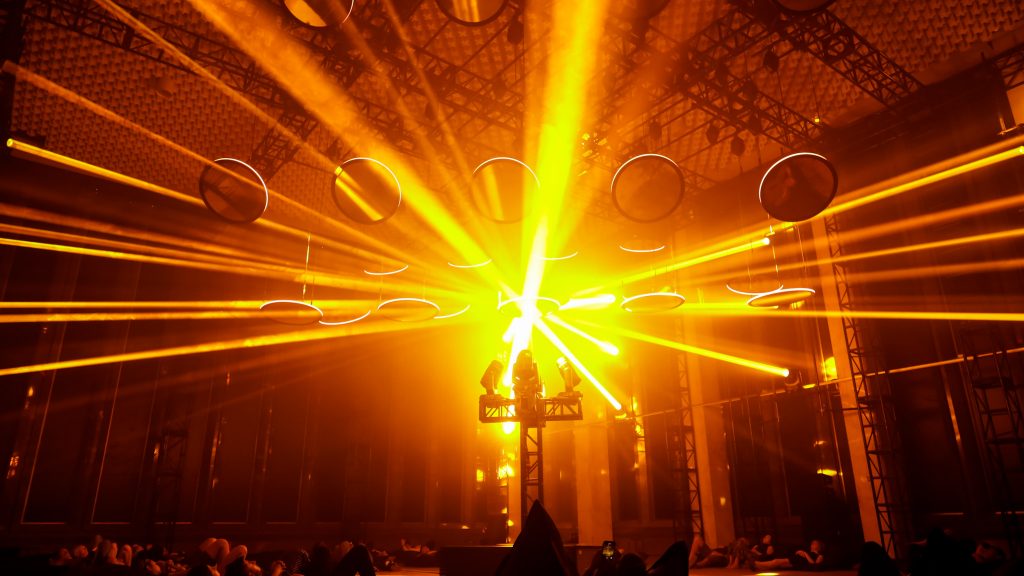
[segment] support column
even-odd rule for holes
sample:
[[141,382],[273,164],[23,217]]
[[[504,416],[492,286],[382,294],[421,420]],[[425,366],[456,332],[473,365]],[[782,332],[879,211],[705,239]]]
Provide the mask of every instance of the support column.
[[582,424],[573,431],[575,458],[578,469],[587,469],[589,473],[576,473],[577,513],[577,521],[580,545],[599,545],[604,540],[613,538],[612,505],[610,482],[610,469],[608,435],[605,423],[606,405],[602,399],[595,397],[587,400],[594,403],[600,402],[605,405],[587,411]]

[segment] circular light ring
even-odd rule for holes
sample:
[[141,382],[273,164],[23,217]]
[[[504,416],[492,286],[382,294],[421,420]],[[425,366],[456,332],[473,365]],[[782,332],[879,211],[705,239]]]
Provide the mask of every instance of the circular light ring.
[[479,263],[473,264],[455,264],[449,261],[447,264],[452,268],[461,269],[469,269],[483,267],[488,265],[492,263],[492,259],[489,258],[484,261]]
[[546,261],[561,261],[568,260],[577,256],[580,253],[577,251],[572,252],[572,253],[560,256],[549,257],[545,256],[544,259]]
[[[209,164],[204,167],[200,175],[199,182],[200,196],[207,208],[219,217],[227,221],[237,223],[250,223],[260,218],[265,212],[269,205],[269,191],[263,178],[252,166],[247,163],[235,158],[222,157],[212,161],[216,164],[233,164],[243,167],[253,174],[262,189],[262,207],[249,213],[242,213],[238,216],[233,216],[225,212],[223,208],[216,208],[207,195],[216,190],[219,183],[210,182],[211,172],[215,167]],[[224,194],[219,194],[227,204],[232,205]],[[238,176],[242,176],[227,168],[223,168]],[[259,200],[254,203],[258,206]]]
[[[319,30],[328,27],[328,23],[312,8],[306,0],[282,0],[281,3],[283,8],[298,22],[312,29]],[[349,19],[354,9],[355,0],[350,0],[348,9],[343,19],[335,25],[339,26],[343,24]]]
[[772,0],[772,3],[781,11],[791,15],[809,15],[826,9],[836,0]]
[[464,308],[456,312],[448,314],[436,316],[433,318],[436,320],[447,319],[456,317],[465,313],[470,309],[471,305],[467,304]]
[[[785,222],[800,222],[811,218],[822,212],[831,202],[838,190],[838,174],[832,163],[822,155],[810,152],[799,152],[785,156],[774,163],[765,171],[758,187],[758,200],[764,210],[772,217]],[[806,194],[812,183],[806,184],[802,199],[800,194],[795,198],[796,202],[790,202],[790,206],[766,206],[765,189],[765,184],[776,169],[802,159],[810,159],[826,167],[831,176],[831,188],[825,195]],[[804,206],[793,206],[800,203]],[[769,204],[773,201],[768,199]]]
[[[430,320],[436,317],[440,311],[440,307],[435,303],[429,300],[421,298],[405,297],[401,297],[383,301],[377,305],[377,311],[382,313],[387,318],[394,321],[411,322]],[[401,317],[396,311],[400,312],[405,311],[421,312],[421,314],[411,317]]]
[[357,162],[369,162],[377,165],[381,167],[390,175],[394,182],[397,193],[397,199],[393,209],[387,214],[376,220],[363,219],[355,217],[349,211],[339,200],[339,197],[332,188],[332,198],[339,210],[351,220],[357,223],[370,225],[379,224],[388,220],[397,213],[402,203],[403,195],[400,181],[392,169],[382,162],[376,159],[368,157],[354,157],[342,163],[336,170],[335,184],[334,188],[337,188],[337,179],[345,172],[345,168]]
[[[685,191],[685,183],[683,171],[674,160],[663,155],[654,153],[647,153],[635,156],[624,162],[616,171],[612,179],[610,187],[614,204],[617,210],[628,219],[635,222],[648,223],[659,221],[669,216],[681,204]],[[670,207],[662,212],[652,217],[639,217],[628,213],[619,201],[617,190],[617,183],[624,170],[635,163],[646,159],[651,159],[668,164],[676,175],[678,179],[678,192]]]
[[622,11],[622,15],[634,20],[650,20],[662,12],[669,4],[670,0],[624,0],[618,8]]
[[643,254],[660,252],[666,248],[666,245],[663,244],[654,248],[642,249],[630,248],[620,244],[619,246],[620,250],[631,253]]
[[349,324],[354,323],[366,318],[371,314],[371,310],[368,309],[365,313],[360,316],[347,320],[336,322],[327,322],[322,319],[319,322],[319,324],[327,326],[336,326]]
[[686,299],[680,294],[673,292],[652,292],[632,296],[623,299],[620,305],[624,310],[634,313],[649,313],[666,311],[674,309],[685,303]]
[[532,302],[534,307],[541,316],[555,312],[561,307],[561,303],[556,299],[548,297],[538,297],[534,298],[524,297],[515,297],[499,303],[498,310],[503,313],[521,315],[524,307],[519,304]]
[[364,269],[363,272],[368,275],[375,276],[385,276],[398,274],[408,269],[410,265],[406,264],[394,270],[377,272],[371,271]]
[[[528,171],[532,177],[538,190],[542,187],[540,181],[534,170],[524,162],[516,158],[503,156],[493,157],[481,163],[473,170],[472,175],[474,177],[483,169],[491,165],[501,162],[511,162],[520,166]],[[502,223],[514,223],[520,221],[527,214],[524,208],[518,218],[504,219],[494,217],[481,208],[479,203],[473,195],[473,203],[481,213],[487,218],[495,222]]]
[[258,308],[262,311],[308,311],[315,314],[316,318],[299,318],[295,320],[289,319],[273,318],[271,319],[282,324],[295,325],[303,325],[316,323],[323,319],[323,311],[313,304],[296,300],[283,299],[281,300],[273,300],[265,302]]
[[499,4],[493,8],[491,13],[478,20],[467,20],[459,17],[453,9],[452,0],[436,0],[437,7],[451,20],[461,25],[470,26],[483,26],[495,20],[504,10],[508,4],[508,0],[498,0]]
[[757,296],[765,294],[779,290],[784,288],[783,284],[779,282],[778,286],[770,290],[760,291],[746,291],[734,288],[728,283],[726,283],[726,289],[738,295],[747,296]]
[[775,308],[792,304],[803,301],[816,294],[816,290],[809,288],[781,288],[774,291],[764,293],[754,296],[747,301],[747,305],[756,308]]

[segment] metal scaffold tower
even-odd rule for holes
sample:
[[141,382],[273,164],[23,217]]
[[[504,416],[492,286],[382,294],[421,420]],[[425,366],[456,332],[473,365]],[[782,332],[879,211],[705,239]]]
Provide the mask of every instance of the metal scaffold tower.
[[957,329],[957,338],[964,361],[961,366],[967,393],[971,400],[971,412],[983,456],[986,462],[986,477],[992,496],[993,506],[1003,525],[1012,557],[1020,557],[1024,552],[1024,532],[1021,525],[1021,516],[1024,509],[1024,411],[1022,407],[1021,390],[1024,385],[1024,361],[1019,354],[1012,354],[1007,343],[1012,341],[1007,327],[991,324],[966,323]]
[[[673,538],[677,540],[684,538],[691,543],[696,535],[704,536],[704,527],[700,496],[700,485],[697,465],[696,446],[686,354],[677,354],[677,366],[679,385],[676,390],[680,409],[679,415],[668,419],[668,447],[673,493]],[[682,342],[682,324],[677,322],[677,333]]]
[[[883,547],[894,558],[904,558],[909,540],[909,515],[904,481],[899,463],[900,455],[900,437],[891,396],[891,384],[882,367],[869,365],[880,357],[868,340],[859,321],[846,314],[841,316],[844,337],[856,399],[856,407],[867,459],[867,468],[875,511]],[[835,215],[824,219],[840,311],[853,310],[850,285],[842,258],[844,252],[838,237],[839,230]]]

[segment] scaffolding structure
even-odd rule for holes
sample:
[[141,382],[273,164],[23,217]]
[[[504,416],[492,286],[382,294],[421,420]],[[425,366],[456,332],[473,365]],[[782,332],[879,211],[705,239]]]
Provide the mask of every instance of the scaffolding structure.
[[[856,407],[867,459],[867,469],[872,491],[872,497],[882,545],[890,556],[898,559],[905,558],[910,540],[909,534],[910,520],[904,481],[900,464],[901,446],[891,394],[891,384],[885,371],[874,365],[881,356],[876,347],[872,346],[859,321],[845,313],[841,318],[846,350],[856,399]],[[839,239],[839,226],[834,215],[825,218],[829,254],[835,281],[840,312],[853,310],[852,294],[843,257],[844,251]]]
[[1024,552],[1024,532],[1021,525],[1021,517],[1024,512],[1024,404],[1021,399],[1024,386],[1024,358],[1010,352],[1008,329],[1004,326],[990,324],[964,323],[956,331],[959,348],[964,360],[960,365],[967,394],[970,399],[972,417],[983,457],[986,463],[986,478],[992,498],[993,507],[1003,526],[1012,557],[1020,557]]

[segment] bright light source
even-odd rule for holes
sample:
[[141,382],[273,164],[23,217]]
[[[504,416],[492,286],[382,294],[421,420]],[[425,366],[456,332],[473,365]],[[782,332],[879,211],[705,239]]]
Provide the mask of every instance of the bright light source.
[[497,360],[492,360],[486,369],[480,381],[480,383],[485,389],[488,395],[495,395],[495,389],[500,379],[503,367],[502,363]]
[[471,305],[467,304],[465,307],[460,310],[453,313],[443,315],[435,316],[434,318],[435,320],[446,319],[456,317],[465,313],[469,310]]
[[612,344],[598,339],[575,327],[555,316],[551,315],[548,319],[560,326],[598,346],[604,352],[611,355],[618,355],[620,351],[619,348]]
[[410,265],[404,265],[402,267],[388,271],[374,272],[364,269],[363,272],[368,275],[375,276],[381,276],[392,275],[400,273],[408,269]]
[[579,360],[557,336],[551,330],[543,320],[539,319],[534,323],[537,327],[579,372],[590,381],[617,411],[621,411],[622,407],[621,403],[617,400]]
[[601,294],[597,296],[582,298],[571,298],[559,308],[560,311],[576,309],[601,309],[615,303],[617,297],[613,294]]

